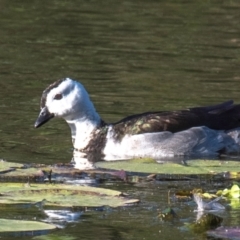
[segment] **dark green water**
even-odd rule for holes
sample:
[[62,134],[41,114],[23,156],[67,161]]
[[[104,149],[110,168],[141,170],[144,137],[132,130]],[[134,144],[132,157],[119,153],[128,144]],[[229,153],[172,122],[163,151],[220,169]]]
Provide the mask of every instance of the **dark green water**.
[[[152,110],[161,110],[176,109],[211,104],[230,99],[240,102],[240,4],[239,0],[223,1],[217,0],[199,1],[184,0],[138,1],[129,0],[123,1],[98,1],[94,0],[50,1],[43,0],[21,1],[14,0],[10,1],[2,0],[0,4],[0,112],[0,158],[17,162],[33,162],[50,164],[58,162],[69,162],[72,156],[70,133],[67,125],[61,120],[53,120],[39,129],[34,129],[33,124],[38,114],[40,97],[44,88],[57,79],[67,77],[79,80],[85,85],[103,119],[107,121],[115,121],[127,115]],[[164,208],[167,204],[166,199],[167,185],[157,186],[153,184],[142,186],[140,191],[134,186],[125,186],[113,184],[112,188],[117,189],[124,187],[125,191],[144,199],[140,206],[106,213],[89,212],[80,223],[70,224],[64,229],[55,233],[61,239],[122,239],[172,239],[176,236],[185,239],[197,239],[195,235],[181,231],[178,227],[173,225],[161,226],[154,219],[157,208]],[[239,219],[236,223],[230,212],[226,221],[233,225],[239,225]]]

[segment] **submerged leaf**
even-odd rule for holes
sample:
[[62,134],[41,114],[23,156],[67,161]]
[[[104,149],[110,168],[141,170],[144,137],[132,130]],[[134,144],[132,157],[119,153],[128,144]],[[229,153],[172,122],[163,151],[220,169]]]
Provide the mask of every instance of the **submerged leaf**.
[[164,210],[157,216],[162,220],[168,220],[166,221],[172,220],[176,218],[177,218],[177,214],[175,212],[172,208],[168,208]]
[[203,232],[207,230],[213,229],[219,226],[220,226],[221,223],[223,219],[221,217],[211,214],[212,213],[208,213],[203,215],[202,215],[200,219],[198,219],[195,223],[190,225],[190,228],[194,230],[196,232]]

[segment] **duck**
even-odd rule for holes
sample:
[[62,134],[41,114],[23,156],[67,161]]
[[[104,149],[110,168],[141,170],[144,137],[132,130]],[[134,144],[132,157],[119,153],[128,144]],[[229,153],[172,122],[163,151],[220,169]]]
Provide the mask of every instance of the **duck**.
[[231,100],[216,105],[188,108],[183,110],[146,112],[126,117],[114,123],[106,123],[100,116],[96,110],[85,87],[78,81],[67,78],[63,78],[51,84],[43,91],[40,103],[40,112],[34,125],[36,129],[43,125],[53,118],[62,118],[66,121],[70,128],[74,152],[81,158],[86,159],[91,162],[95,162],[101,160],[109,161],[122,160],[127,160],[135,158],[145,158],[162,159],[177,156],[217,157],[221,154],[238,154],[240,150],[240,104],[236,104]]

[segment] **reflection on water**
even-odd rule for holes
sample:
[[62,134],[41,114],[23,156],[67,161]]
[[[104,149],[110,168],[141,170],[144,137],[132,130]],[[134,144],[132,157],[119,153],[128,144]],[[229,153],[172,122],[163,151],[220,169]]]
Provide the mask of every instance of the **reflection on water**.
[[59,78],[68,76],[82,81],[90,93],[93,100],[102,117],[107,121],[116,121],[127,115],[152,110],[158,110],[179,109],[192,106],[209,104],[231,99],[240,100],[238,90],[240,74],[238,57],[240,42],[238,31],[239,21],[238,15],[239,5],[237,1],[219,4],[209,1],[205,2],[197,1],[192,2],[156,1],[136,3],[132,1],[123,1],[119,3],[108,1],[101,3],[97,1],[77,1],[65,2],[61,1],[21,3],[15,1],[2,3],[2,12],[0,18],[4,27],[0,29],[2,47],[0,51],[1,65],[0,69],[1,81],[1,122],[2,140],[1,145],[2,157],[19,161],[55,162],[70,159],[71,151],[70,131],[62,121],[55,121],[39,130],[34,130],[32,126],[37,115],[41,93],[49,84]]
[[240,103],[240,58],[240,20],[239,16],[240,4],[238,0],[226,1],[174,1],[111,1],[75,1],[21,1],[14,0],[10,1],[1,1],[0,56],[0,112],[0,125],[1,137],[0,144],[1,158],[22,162],[34,162],[51,164],[58,162],[69,162],[72,154],[70,131],[62,120],[53,120],[41,129],[34,129],[33,125],[38,113],[41,93],[45,87],[57,79],[68,76],[81,81],[89,92],[99,112],[104,120],[113,122],[130,114],[148,111],[177,109],[220,102],[231,98]]

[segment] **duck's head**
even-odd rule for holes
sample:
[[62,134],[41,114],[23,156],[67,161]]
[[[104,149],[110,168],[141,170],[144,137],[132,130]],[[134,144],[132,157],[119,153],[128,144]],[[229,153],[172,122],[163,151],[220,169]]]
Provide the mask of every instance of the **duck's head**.
[[91,112],[95,112],[94,106],[90,100],[88,94],[82,84],[73,80],[69,78],[65,78],[57,81],[52,84],[46,88],[43,92],[41,99],[40,108],[40,113],[36,121],[34,126],[37,128],[47,122],[54,117],[62,117],[67,121],[71,121],[83,117],[87,117]]

